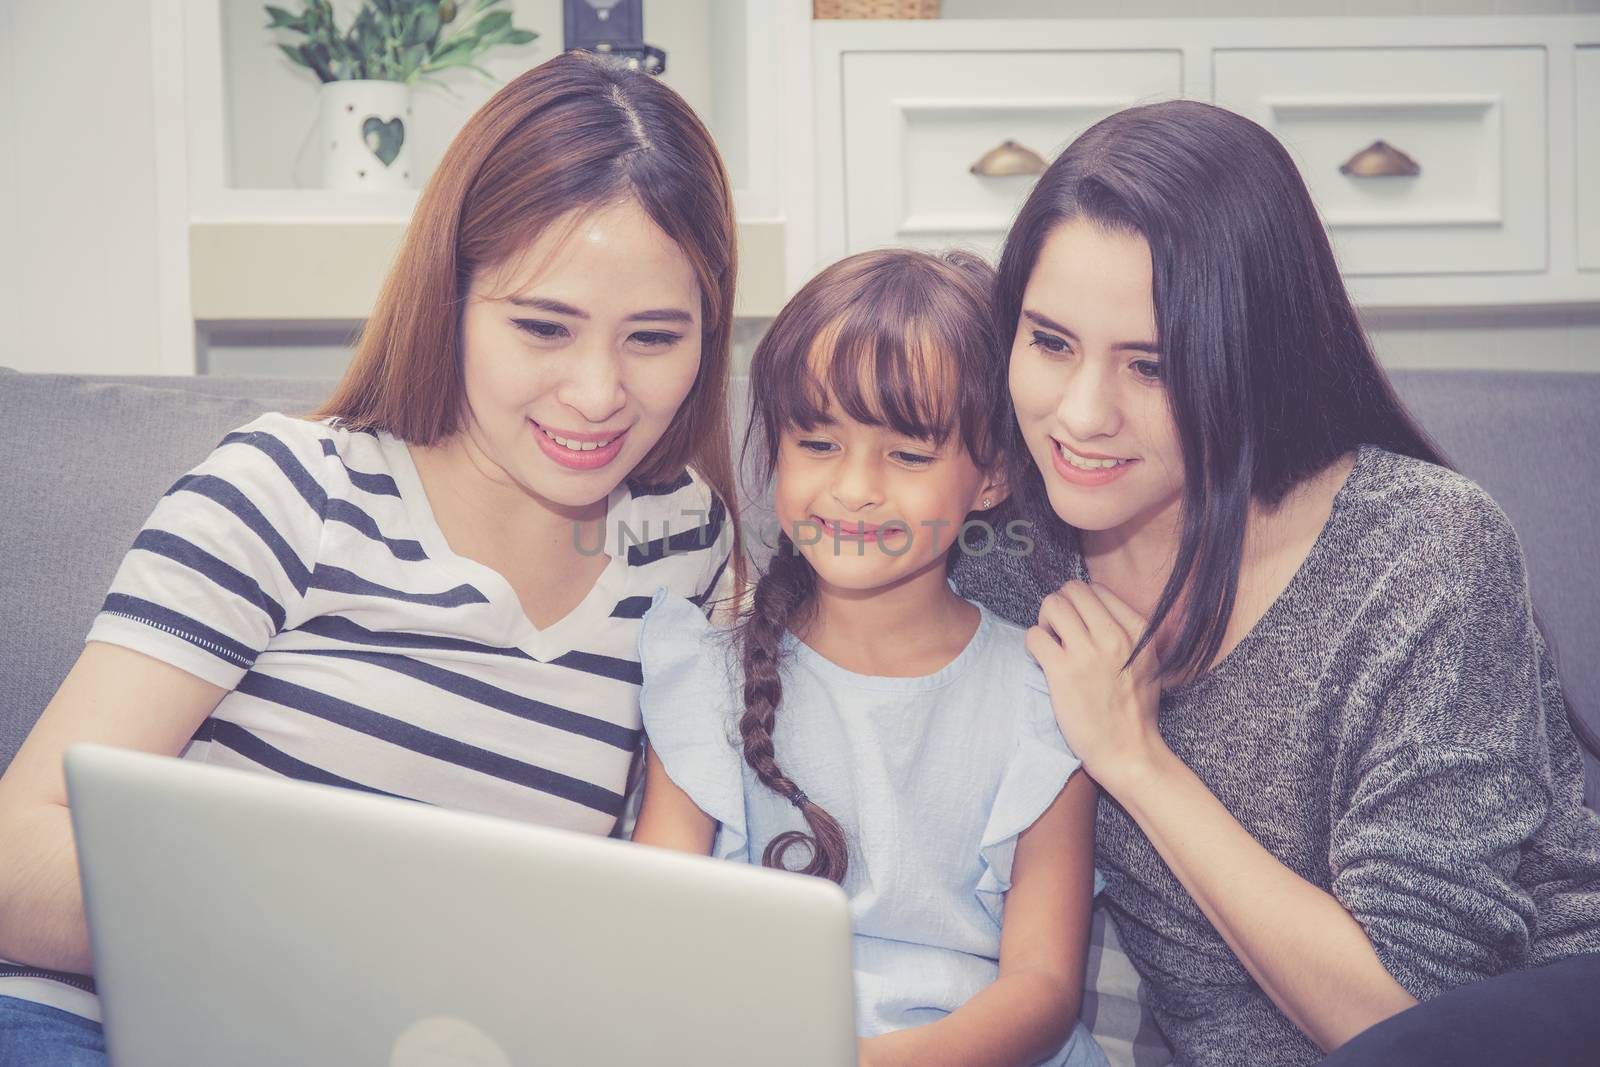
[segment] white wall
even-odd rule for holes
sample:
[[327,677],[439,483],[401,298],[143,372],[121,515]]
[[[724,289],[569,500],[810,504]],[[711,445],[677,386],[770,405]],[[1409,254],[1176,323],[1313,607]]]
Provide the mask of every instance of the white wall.
[[153,99],[152,18],[150,0],[99,0],[88,13],[84,4],[34,0],[0,0],[0,365],[32,371],[152,372],[159,367],[160,315],[156,171],[157,140]]

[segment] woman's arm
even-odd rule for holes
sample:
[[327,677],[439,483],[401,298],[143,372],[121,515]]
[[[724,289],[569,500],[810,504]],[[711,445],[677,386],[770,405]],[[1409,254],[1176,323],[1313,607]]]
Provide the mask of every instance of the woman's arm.
[[1103,586],[1073,582],[1041,605],[1041,625],[1028,631],[1027,646],[1046,672],[1058,718],[1069,744],[1096,780],[1127,810],[1206,917],[1277,1007],[1325,1051],[1417,1002],[1388,972],[1360,924],[1334,897],[1294,873],[1251,836],[1195,774],[1170,751],[1155,725],[1160,693],[1149,648],[1129,670],[1122,669],[1145,622]]
[[1330,1051],[1369,1027],[1417,1002],[1387,971],[1361,925],[1332,895],[1300,877],[1258,843],[1182,761],[1163,745],[1146,759],[1120,769],[1104,787],[1124,806],[1208,920],[1277,1007],[1324,1051]]
[[936,1022],[868,1039],[861,1043],[861,1067],[916,1064],[920,1067],[1018,1067],[1035,1063],[1060,1049],[1074,1025],[1081,1005],[1093,889],[1093,843],[1096,785],[1086,774],[1075,773],[1048,809],[1017,840],[1011,890],[1006,894],[998,979],[957,1010]]
[[92,972],[92,960],[62,766],[63,751],[73,743],[90,742],[166,755],[178,754],[227,691],[158,659],[118,646],[95,641],[88,643],[1,779],[0,785],[0,915],[0,956],[33,966],[77,973]]
[[637,843],[704,855],[711,851],[717,826],[669,776],[653,750],[647,749],[645,792],[632,838]]

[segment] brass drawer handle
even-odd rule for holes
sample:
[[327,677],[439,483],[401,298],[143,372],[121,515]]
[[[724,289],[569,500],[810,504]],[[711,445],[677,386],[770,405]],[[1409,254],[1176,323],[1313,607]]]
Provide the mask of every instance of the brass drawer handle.
[[981,176],[1003,176],[1024,175],[1035,176],[1044,173],[1047,167],[1045,160],[1036,152],[1008,138],[1000,144],[984,153],[969,169],[970,173]]
[[1378,140],[1354,155],[1339,168],[1341,174],[1352,177],[1408,177],[1420,175],[1421,171],[1420,165],[1410,156],[1382,140]]

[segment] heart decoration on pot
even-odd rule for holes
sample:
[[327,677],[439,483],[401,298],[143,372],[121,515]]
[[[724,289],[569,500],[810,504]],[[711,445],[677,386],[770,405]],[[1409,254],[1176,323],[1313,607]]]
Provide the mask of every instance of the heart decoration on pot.
[[363,140],[366,146],[386,167],[391,165],[398,156],[405,139],[405,131],[403,121],[397,117],[385,122],[376,115],[369,115],[364,120],[361,127]]

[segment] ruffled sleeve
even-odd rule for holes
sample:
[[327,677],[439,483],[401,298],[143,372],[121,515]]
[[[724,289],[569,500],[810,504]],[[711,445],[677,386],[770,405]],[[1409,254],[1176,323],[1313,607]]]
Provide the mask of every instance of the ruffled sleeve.
[[[1081,765],[1058,731],[1043,671],[1030,659],[1024,670],[1024,683],[1021,688],[1022,705],[1017,722],[1017,744],[1003,772],[979,846],[983,869],[975,892],[980,902],[997,924],[1002,918],[1004,895],[1012,885],[1012,870],[1018,836],[1042,815]],[[1095,892],[1101,889],[1101,879],[1097,871]]]
[[736,692],[729,671],[722,634],[691,600],[658,587],[640,625],[639,650],[643,680],[639,703],[649,745],[672,780],[700,809],[719,823],[711,855],[748,863],[748,841],[741,753],[734,743]]

